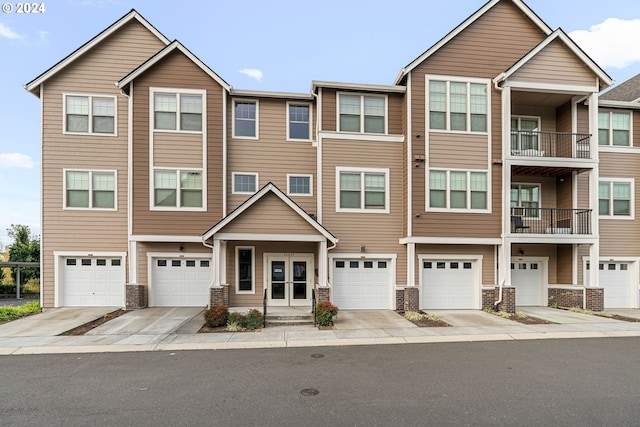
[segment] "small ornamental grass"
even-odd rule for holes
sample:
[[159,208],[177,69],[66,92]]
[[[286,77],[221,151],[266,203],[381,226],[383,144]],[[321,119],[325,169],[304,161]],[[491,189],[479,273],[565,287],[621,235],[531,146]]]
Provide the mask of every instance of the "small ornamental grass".
[[321,326],[331,326],[333,317],[338,313],[339,308],[328,301],[324,301],[317,303],[315,315],[317,324]]
[[33,301],[17,306],[10,306],[0,307],[0,322],[5,321],[11,320],[42,312],[39,301]]

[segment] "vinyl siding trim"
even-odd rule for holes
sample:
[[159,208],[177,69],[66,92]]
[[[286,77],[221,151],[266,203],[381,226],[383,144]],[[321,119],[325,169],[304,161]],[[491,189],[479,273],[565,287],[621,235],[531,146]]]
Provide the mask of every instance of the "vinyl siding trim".
[[468,237],[470,238],[462,237],[432,237],[410,236],[399,239],[399,244],[452,244],[475,245],[483,245],[488,246],[495,245],[499,245],[503,243],[502,238],[476,238]]

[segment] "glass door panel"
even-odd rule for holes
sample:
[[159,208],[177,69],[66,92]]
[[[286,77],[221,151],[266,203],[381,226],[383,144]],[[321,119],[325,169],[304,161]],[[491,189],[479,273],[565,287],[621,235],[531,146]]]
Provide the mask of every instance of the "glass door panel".
[[298,299],[307,300],[307,261],[294,261],[292,265],[293,289],[293,299]]
[[286,286],[285,261],[271,261],[271,300],[284,300],[286,297]]

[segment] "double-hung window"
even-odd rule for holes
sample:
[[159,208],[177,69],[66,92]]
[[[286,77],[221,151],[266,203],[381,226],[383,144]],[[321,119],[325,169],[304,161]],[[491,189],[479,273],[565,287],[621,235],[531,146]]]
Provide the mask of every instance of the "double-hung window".
[[389,181],[388,177],[389,173],[388,169],[370,169],[360,170],[349,168],[337,168],[337,211],[342,212],[376,212],[389,213]]
[[429,129],[434,130],[473,132],[487,132],[488,121],[489,89],[488,83],[477,81],[457,81],[435,78],[428,81],[428,95]]
[[203,185],[202,172],[197,170],[168,170],[156,169],[154,172],[154,206],[157,208],[176,208],[199,209],[203,208]]
[[599,180],[599,215],[602,217],[628,218],[633,218],[634,214],[633,209],[633,180],[629,179],[609,180]]
[[612,146],[631,146],[631,112],[600,111],[598,115],[598,141],[599,145]]
[[511,184],[510,199],[510,204],[511,208],[521,208],[522,215],[517,215],[526,218],[540,218],[540,184],[518,183]]
[[104,96],[65,95],[65,133],[107,134],[115,135],[116,111],[116,97]]
[[288,120],[287,137],[288,140],[311,140],[310,112],[311,108],[310,104],[301,104],[287,103],[287,116]]
[[154,95],[154,129],[159,130],[173,130],[201,132],[203,128],[203,93],[174,93],[156,92]]
[[233,104],[233,136],[237,138],[247,138],[254,139],[258,138],[258,105],[257,101],[235,100]]
[[338,97],[339,120],[338,127],[339,131],[343,132],[366,133],[373,133],[382,134],[386,133],[386,115],[387,109],[385,96],[360,95],[340,93]]
[[115,196],[116,190],[116,173],[113,171],[88,171],[66,170],[64,175],[65,193],[65,208],[70,209],[101,209],[112,210],[116,209],[116,200]]
[[435,170],[429,170],[429,200],[428,207],[433,210],[443,209],[464,211],[469,210],[481,210],[486,211],[488,208],[488,194],[487,173],[479,171]]
[[539,150],[539,119],[534,117],[522,117],[512,116],[511,121],[511,146],[512,154],[522,153],[522,150]]

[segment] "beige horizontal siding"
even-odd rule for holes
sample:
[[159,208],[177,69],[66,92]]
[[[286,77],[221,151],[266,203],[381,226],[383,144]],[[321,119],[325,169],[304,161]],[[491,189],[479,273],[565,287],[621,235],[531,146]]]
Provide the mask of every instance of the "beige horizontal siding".
[[416,246],[416,268],[415,277],[418,278],[422,267],[421,263],[417,261],[421,255],[482,255],[482,285],[496,285],[495,272],[495,246],[481,245],[430,245],[420,244]]
[[[133,152],[134,169],[133,174],[133,234],[170,235],[199,235],[203,233],[222,218],[222,147],[223,143],[222,122],[223,90],[221,86],[180,52],[174,52],[165,58],[158,64],[134,81],[133,86],[134,94],[134,112],[136,120],[133,126],[134,147]],[[150,87],[206,90],[207,102],[207,174],[206,179],[208,192],[206,196],[207,212],[163,211],[150,211],[149,140],[149,95]],[[192,158],[185,158],[183,163],[179,161],[172,162],[173,167],[192,167],[195,163]],[[187,141],[198,138],[191,134],[176,134],[170,138],[183,138]]]
[[271,192],[263,197],[229,224],[220,231],[221,233],[274,234],[294,234],[315,235],[319,234],[317,230],[295,212],[278,197]]
[[532,58],[510,77],[510,80],[518,81],[544,83],[575,85],[594,86],[596,83],[596,77],[591,70],[570,51],[561,41],[556,39],[547,46],[540,52]]
[[153,132],[153,149],[154,167],[203,168],[203,134],[188,134]]
[[488,152],[487,135],[474,135],[438,132],[430,132],[429,139],[429,151],[428,162],[430,168],[462,168],[486,170],[489,161]]
[[571,100],[556,109],[556,114],[557,122],[555,130],[559,132],[572,132],[572,125]]
[[[138,22],[130,22],[45,82],[42,98],[42,216],[43,228],[41,237],[43,268],[41,277],[44,307],[52,307],[54,303],[54,251],[73,251],[88,252],[111,251],[125,252],[127,248],[127,158],[128,100],[113,84],[163,47],[163,43]],[[77,211],[63,210],[63,169],[96,169],[117,171],[117,211]],[[102,94],[117,97],[117,136],[63,135],[63,110],[65,93],[94,95]]]

